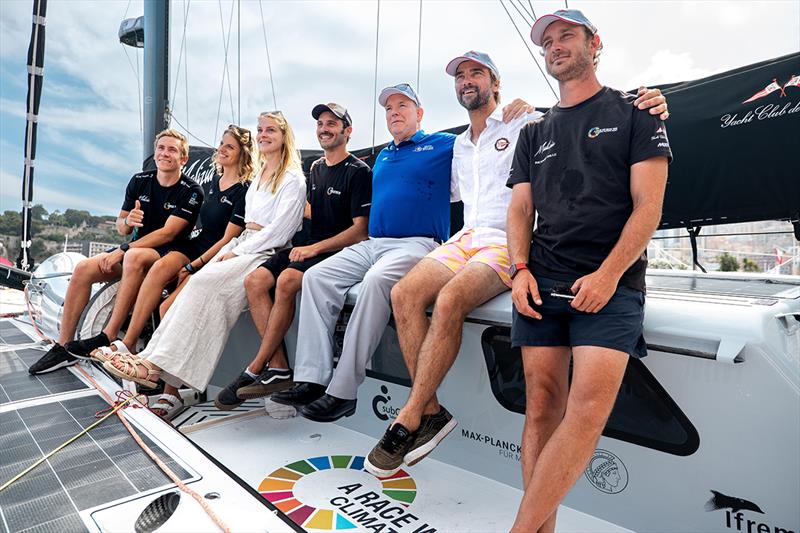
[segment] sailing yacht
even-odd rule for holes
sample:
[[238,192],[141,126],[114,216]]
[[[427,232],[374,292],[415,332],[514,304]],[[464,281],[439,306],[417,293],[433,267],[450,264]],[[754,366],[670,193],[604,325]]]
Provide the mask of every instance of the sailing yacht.
[[[506,292],[468,315],[459,356],[437,394],[458,420],[460,426],[425,460],[388,478],[375,478],[363,469],[365,456],[407,399],[410,382],[392,323],[388,325],[359,392],[356,415],[331,424],[318,424],[263,400],[252,400],[229,412],[218,411],[208,399],[240,372],[261,342],[246,312],[237,321],[206,395],[185,391],[188,408],[169,424],[140,406],[145,400],[90,362],[45,375],[29,376],[27,370],[57,334],[68,278],[82,255],[62,252],[43,261],[25,281],[26,313],[0,319],[0,521],[1,531],[324,531],[337,530],[386,532],[505,531],[511,527],[521,495],[520,458],[525,391],[519,351],[510,347],[511,299]],[[729,531],[798,533],[800,526],[800,281],[796,276],[649,271],[645,329],[649,357],[630,361],[612,415],[585,471],[559,509],[557,531]],[[791,170],[796,151],[788,149],[800,114],[778,113],[800,102],[800,90],[772,91],[747,103],[772,78],[788,79],[800,70],[800,54],[792,54],[702,79],[663,87],[674,115],[669,127],[675,155],[661,227],[691,229],[695,238],[703,225],[750,220],[781,219],[796,223],[800,215],[800,185]],[[117,285],[98,286],[81,319],[79,337],[95,336],[108,321]],[[210,181],[210,151],[193,147],[187,173],[202,184]],[[339,346],[360,287],[352,288],[335,332]],[[285,341],[291,358],[302,326],[295,322]],[[353,152],[369,161],[375,148]],[[735,124],[750,113],[767,117]],[[158,18],[154,1],[144,17]],[[306,166],[319,154],[304,152]],[[156,34],[140,27],[145,42]],[[752,153],[770,154],[754,162]]]

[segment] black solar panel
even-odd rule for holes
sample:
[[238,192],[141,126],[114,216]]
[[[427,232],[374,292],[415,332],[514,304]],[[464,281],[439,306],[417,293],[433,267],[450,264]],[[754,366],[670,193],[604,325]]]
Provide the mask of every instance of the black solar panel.
[[[133,440],[117,417],[114,415],[0,493],[0,523],[5,531],[85,531],[77,512],[140,492],[167,485],[172,483]],[[97,420],[96,412],[108,409],[108,405],[97,395],[25,408],[0,414],[0,484],[4,483],[92,423]],[[144,442],[182,479],[187,480],[191,475],[143,434]]]
[[60,369],[49,373],[32,376],[28,373],[28,367],[40,358],[45,352],[38,349],[27,348],[23,349],[0,352],[0,404],[54,394],[90,388],[67,369]]

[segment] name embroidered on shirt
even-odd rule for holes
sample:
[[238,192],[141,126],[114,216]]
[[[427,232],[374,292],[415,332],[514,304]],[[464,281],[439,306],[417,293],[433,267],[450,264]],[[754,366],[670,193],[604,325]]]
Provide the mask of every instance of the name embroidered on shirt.
[[226,197],[228,196],[222,196],[220,199],[220,203],[224,203],[232,206],[234,204]]
[[150,200],[149,196],[145,195],[141,195],[138,199],[142,202],[150,202]]
[[172,204],[168,202],[165,202],[163,206],[166,210],[174,209],[176,206],[176,204]]
[[617,132],[619,127],[602,128],[598,127],[592,127],[588,132],[587,136],[592,139],[597,138],[600,134],[604,133]]
[[432,145],[425,145],[423,146],[419,146],[415,147],[413,151],[416,152],[429,151],[434,150],[434,146]]
[[329,187],[326,192],[328,196],[333,195],[340,195],[342,194],[341,191],[338,191],[333,188],[334,187]]

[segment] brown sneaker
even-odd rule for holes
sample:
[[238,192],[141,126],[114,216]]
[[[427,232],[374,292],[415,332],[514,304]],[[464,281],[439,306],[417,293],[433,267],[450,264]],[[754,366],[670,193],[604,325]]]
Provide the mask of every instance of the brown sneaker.
[[264,397],[276,392],[284,390],[294,386],[293,377],[293,372],[290,370],[277,370],[266,368],[256,379],[254,383],[240,388],[236,391],[237,397],[244,400]]
[[407,466],[412,466],[420,461],[433,451],[438,444],[457,426],[457,422],[447,410],[442,406],[437,414],[433,415],[424,415],[421,419],[420,427],[415,434],[415,439],[404,456],[403,461]]
[[380,478],[392,476],[400,469],[403,463],[403,458],[413,443],[416,434],[411,432],[401,424],[395,423],[388,428],[378,444],[373,449],[369,454],[365,461],[364,466],[366,471]]

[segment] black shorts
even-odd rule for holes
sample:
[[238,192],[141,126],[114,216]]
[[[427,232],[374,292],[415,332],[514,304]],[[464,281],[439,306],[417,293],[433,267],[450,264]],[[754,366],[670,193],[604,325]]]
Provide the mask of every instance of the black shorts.
[[606,305],[597,313],[586,313],[572,309],[570,300],[550,296],[554,284],[564,284],[564,282],[536,276],[542,303],[541,307],[537,309],[542,316],[541,321],[519,314],[514,306],[512,312],[512,330],[511,337],[512,347],[535,346],[595,346],[608,348],[624,352],[634,357],[639,358],[646,356],[646,344],[643,337],[644,294],[636,289],[620,286]]
[[194,240],[190,240],[186,241],[174,242],[167,245],[167,252],[175,251],[181,253],[187,257],[190,262],[195,260],[208,250],[209,247]]
[[265,268],[271,272],[276,280],[282,271],[290,267],[303,273],[313,266],[333,255],[336,252],[323,253],[304,261],[292,262],[289,259],[290,248],[276,253],[259,266]]

